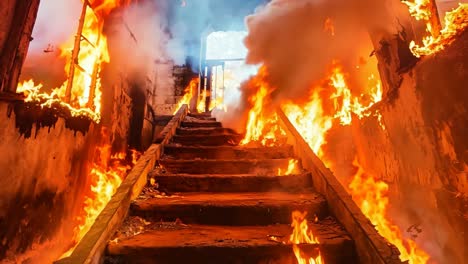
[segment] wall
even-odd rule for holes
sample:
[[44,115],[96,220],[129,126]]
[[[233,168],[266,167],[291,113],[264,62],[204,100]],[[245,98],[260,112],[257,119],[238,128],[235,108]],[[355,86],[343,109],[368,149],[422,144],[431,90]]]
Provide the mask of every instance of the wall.
[[[59,231],[70,232],[70,226],[61,226],[65,219],[71,223],[70,215],[77,210],[83,198],[76,194],[82,193],[86,182],[86,172],[87,160],[92,158],[92,136],[95,132],[93,125],[86,134],[76,132],[66,128],[65,120],[60,118],[50,127],[39,128],[38,124],[33,125],[31,136],[27,138],[21,134],[16,126],[17,122],[14,111],[8,119],[8,108],[12,106],[0,102],[0,147],[3,151],[0,154],[0,239],[3,243],[0,249],[0,260],[7,255],[14,256],[19,252],[27,251],[32,244],[40,244],[55,236]],[[53,254],[60,254],[60,252],[49,252]]]

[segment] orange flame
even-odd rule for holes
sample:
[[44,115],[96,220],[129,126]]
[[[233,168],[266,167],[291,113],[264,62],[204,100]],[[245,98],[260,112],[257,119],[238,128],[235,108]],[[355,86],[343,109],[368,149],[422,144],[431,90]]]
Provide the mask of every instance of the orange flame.
[[78,217],[77,220],[81,223],[74,229],[74,235],[72,240],[74,247],[73,247],[61,257],[67,257],[73,252],[74,248],[79,242],[86,234],[94,223],[96,219],[105,207],[117,190],[127,173],[135,164],[141,153],[131,149],[131,163],[128,162],[126,153],[119,153],[111,155],[111,145],[105,145],[97,148],[96,150],[97,156],[89,174],[90,182],[91,180],[90,194],[85,198],[83,211],[83,215]]
[[413,54],[417,57],[425,56],[433,54],[445,49],[445,47],[451,44],[455,39],[468,25],[468,3],[459,3],[458,7],[452,11],[446,12],[444,20],[444,28],[439,32],[435,32],[430,22],[432,16],[436,15],[438,14],[432,14],[431,9],[431,4],[429,0],[416,0],[412,2],[408,1],[402,1],[408,6],[410,14],[417,20],[423,20],[426,25],[426,31],[431,34],[423,38],[422,41],[422,46],[417,45],[413,39],[410,44],[410,48]]
[[206,90],[203,90],[199,98],[197,105],[197,110],[200,114],[201,113],[205,112],[206,104],[206,100],[207,94]]
[[[285,114],[294,126],[311,148],[318,156],[321,151],[321,146],[325,144],[325,135],[332,126],[332,118],[325,115],[322,106],[322,101],[317,91],[315,91],[310,98],[309,102],[302,106],[292,103],[283,104],[282,108]],[[303,121],[307,119],[307,123]]]
[[200,78],[196,77],[194,78],[193,78],[185,89],[184,92],[185,93],[183,97],[178,103],[173,114],[176,114],[180,107],[185,104],[190,105],[190,102],[193,97],[193,91],[198,88],[199,80],[199,79]]
[[269,96],[274,90],[274,88],[270,86],[266,80],[267,72],[266,67],[262,66],[257,75],[252,78],[249,82],[249,87],[252,89],[257,89],[255,94],[248,99],[253,106],[249,111],[245,137],[240,143],[241,145],[245,145],[251,142],[259,142],[265,146],[274,146],[278,141],[278,137],[286,135],[285,131],[279,126],[277,114],[272,111],[266,111],[268,110],[264,107],[269,104],[270,100]]
[[333,101],[336,112],[334,118],[339,119],[342,125],[349,125],[352,121],[352,115],[355,114],[360,119],[373,115],[377,115],[377,112],[373,112],[370,110],[372,106],[382,100],[382,90],[380,81],[376,80],[374,75],[369,76],[369,80],[373,85],[368,92],[369,92],[371,99],[368,105],[364,106],[361,102],[360,98],[351,96],[353,95],[346,82],[345,75],[341,65],[335,62],[333,63],[332,72],[330,78],[330,85],[335,88],[335,91],[330,98]]
[[292,222],[291,226],[293,227],[293,231],[290,237],[290,241],[293,245],[293,250],[297,260],[299,264],[322,264],[324,263],[320,253],[316,257],[304,256],[303,255],[300,249],[297,245],[302,244],[319,244],[318,240],[308,228],[308,224],[306,218],[307,212],[294,211],[292,214]]
[[324,89],[320,87],[312,87],[313,92],[307,103],[300,105],[290,102],[283,104],[282,109],[287,117],[311,148],[319,157],[323,158],[323,154],[321,148],[326,142],[325,138],[328,131],[332,128],[334,119],[338,119],[342,125],[347,125],[351,124],[353,114],[360,118],[371,116],[377,116],[380,126],[385,130],[381,114],[376,111],[371,111],[372,106],[382,100],[382,94],[381,83],[372,74],[369,78],[369,83],[371,87],[368,90],[370,101],[367,105],[363,105],[358,97],[352,96],[351,91],[348,87],[341,65],[335,62],[331,70],[329,77],[325,80],[334,91],[329,99],[333,102],[334,108],[334,113],[325,113],[323,106],[326,99],[322,99],[319,92]]
[[[119,0],[102,0],[93,2],[93,9],[86,8],[82,34],[86,39],[80,41],[80,50],[77,60],[80,67],[75,68],[74,72],[70,72],[70,65],[77,62],[71,60],[70,52],[74,49],[74,37],[70,37],[69,41],[60,46],[61,52],[61,56],[67,58],[65,69],[67,76],[74,75],[70,101],[66,98],[67,80],[58,88],[53,89],[51,93],[43,92],[43,84],[36,84],[31,80],[18,84],[17,93],[24,93],[26,96],[25,102],[35,102],[40,103],[42,107],[50,107],[59,106],[69,110],[72,116],[85,116],[99,124],[101,117],[101,81],[99,77],[100,67],[102,63],[106,63],[110,61],[107,44],[107,38],[102,34],[103,24],[102,19],[95,14],[105,15],[109,14],[111,10],[119,6]],[[91,102],[91,93],[95,94]]]
[[415,241],[411,239],[404,239],[399,228],[387,219],[387,208],[389,201],[387,192],[388,190],[388,186],[385,182],[377,180],[370,175],[366,174],[364,170],[357,160],[356,158],[352,164],[357,167],[358,170],[349,186],[353,199],[360,208],[366,217],[369,218],[372,223],[380,234],[399,249],[400,253],[400,258],[403,262],[408,260],[410,264],[416,264],[427,263],[429,256],[426,252],[419,248]]

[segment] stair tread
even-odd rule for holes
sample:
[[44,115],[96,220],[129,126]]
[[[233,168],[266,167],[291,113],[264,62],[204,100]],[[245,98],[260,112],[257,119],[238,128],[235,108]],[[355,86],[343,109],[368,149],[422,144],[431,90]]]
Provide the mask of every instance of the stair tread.
[[[224,263],[271,263],[296,263],[291,244],[288,241],[293,228],[289,224],[261,226],[246,226],[238,227],[234,226],[186,225],[179,223],[151,223],[146,225],[143,233],[128,237],[122,236],[107,245],[107,253],[112,256],[122,256],[123,258],[135,260],[139,263],[154,263],[147,260],[156,259],[162,263],[180,263],[184,260],[193,263],[220,263],[220,256]],[[309,228],[318,239],[319,244],[304,244],[300,246],[303,252],[311,251],[319,248],[326,263],[353,263],[354,243],[349,236],[333,218],[327,218],[316,223],[312,222],[308,223]]]
[[178,174],[162,173],[155,171],[150,174],[159,185],[159,189],[169,193],[174,192],[209,192],[215,190],[218,192],[264,192],[279,191],[294,192],[301,191],[312,186],[312,177],[310,173],[292,174],[291,175],[279,176],[276,174],[262,174],[258,175],[254,174]]
[[[223,226],[201,225],[188,225],[177,223],[159,223],[151,223],[144,232],[135,236],[126,237],[118,240],[118,244],[110,243],[110,248],[122,247],[127,248],[132,246],[145,248],[184,247],[194,246],[199,247],[236,247],[272,245],[276,245],[281,241],[287,242],[292,231],[292,227],[288,224],[282,224],[262,226]],[[330,217],[316,222],[308,221],[309,230],[316,236],[320,244],[334,244],[341,243],[346,240],[351,241],[351,239],[347,233],[333,218]],[[276,237],[277,241],[271,237]],[[110,250],[111,253],[116,251]]]
[[[287,171],[291,160],[290,158],[268,159],[182,159],[176,159],[166,156],[165,156],[158,162],[167,172],[172,173],[204,174],[263,174],[267,173],[272,174]],[[298,162],[291,174],[302,171],[302,167],[300,162]]]
[[202,174],[177,173],[166,173],[155,175],[156,178],[161,177],[179,177],[196,178],[200,179],[207,178],[276,178],[290,178],[299,177],[310,176],[310,172],[304,172],[302,173],[298,173],[281,176],[279,176],[276,174],[267,173],[259,174],[247,174],[249,173],[241,174],[208,174],[210,173]]
[[206,150],[215,149],[221,149],[234,150],[251,151],[255,151],[274,150],[278,150],[287,149],[293,147],[290,145],[278,146],[258,147],[238,146],[185,146],[177,144],[171,143],[164,146],[166,148],[171,148],[192,149],[208,149]]
[[296,205],[300,205],[316,203],[325,203],[326,201],[323,196],[311,190],[299,194],[283,192],[257,192],[235,193],[202,193],[198,192],[190,193],[181,193],[170,196],[163,196],[158,198],[154,198],[142,200],[136,200],[132,206],[138,207],[142,210],[149,210],[156,206],[177,205],[183,205],[200,204],[206,206],[256,206],[260,205],[267,206]]
[[207,127],[185,128],[181,127],[176,129],[176,135],[208,135],[212,133],[223,133],[240,134],[235,131],[235,130],[227,128],[221,127]]
[[177,144],[172,143],[164,146],[164,155],[180,159],[202,158],[200,159],[247,159],[270,158],[287,158],[293,156],[293,149],[291,145],[287,145],[275,147],[255,148],[249,148],[241,146],[224,145],[220,146],[193,146]]

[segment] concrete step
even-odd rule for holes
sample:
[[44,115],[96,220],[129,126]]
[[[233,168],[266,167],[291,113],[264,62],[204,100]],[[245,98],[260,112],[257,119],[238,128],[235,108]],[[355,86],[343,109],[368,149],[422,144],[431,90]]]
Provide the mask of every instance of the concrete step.
[[[107,263],[137,263],[178,264],[182,263],[201,264],[217,264],[221,263],[234,264],[250,264],[264,263],[293,264],[297,263],[293,252],[292,245],[288,242],[292,229],[290,225],[248,226],[237,227],[188,225],[173,223],[153,223],[146,225],[143,233],[136,235],[118,237],[107,245]],[[358,263],[355,253],[355,245],[348,235],[333,219],[329,218],[315,223],[309,222],[309,228],[318,239],[320,244],[303,244],[299,246],[303,254],[315,257],[319,251],[322,256],[325,264],[345,263],[349,264]]]
[[243,137],[242,135],[234,134],[211,134],[209,135],[174,135],[172,139],[173,143],[185,145],[196,146],[224,146],[222,145],[234,146],[239,144]]
[[221,225],[264,225],[280,223],[286,224],[291,222],[291,215],[294,210],[307,211],[309,219],[314,219],[315,215],[322,218],[328,215],[328,210],[326,201],[323,196],[312,191],[308,191],[301,194],[294,194],[283,192],[229,193],[186,193],[172,194],[172,196],[162,196],[155,198],[143,199],[139,199],[133,202],[130,208],[130,214],[134,216],[139,216],[152,221],[174,221],[179,218],[183,223],[194,224]]
[[183,146],[175,144],[164,145],[164,153],[165,155],[175,159],[276,159],[289,158],[293,157],[293,148],[289,145],[278,147],[272,147],[250,148],[242,147],[220,146],[215,147],[205,146]]
[[167,193],[180,192],[210,192],[214,191],[221,192],[259,192],[280,191],[295,192],[303,190],[312,186],[312,177],[310,173],[305,173],[301,174],[283,176],[271,175],[253,175],[245,174],[223,175],[213,174],[215,175],[205,174],[198,175],[188,174],[158,174],[154,176],[155,180],[159,187],[158,189]]

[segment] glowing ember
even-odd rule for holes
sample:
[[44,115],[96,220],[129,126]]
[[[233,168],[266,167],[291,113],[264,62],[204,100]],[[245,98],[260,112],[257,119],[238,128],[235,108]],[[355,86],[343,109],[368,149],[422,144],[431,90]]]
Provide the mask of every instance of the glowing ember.
[[[26,94],[25,102],[35,102],[40,103],[42,107],[54,107],[58,106],[69,110],[72,116],[86,116],[99,124],[101,116],[101,81],[99,75],[101,64],[106,63],[110,61],[107,45],[107,38],[102,34],[103,24],[103,19],[95,14],[103,16],[109,14],[113,8],[118,7],[120,1],[116,0],[104,0],[94,4],[93,9],[87,7],[83,15],[84,21],[81,35],[85,37],[85,40],[80,39],[79,44],[79,50],[77,61],[73,61],[69,53],[75,48],[75,38],[71,36],[68,42],[60,46],[61,56],[67,59],[65,70],[66,74],[73,78],[65,81],[61,87],[53,89],[52,92],[48,93],[42,90],[43,84],[37,84],[32,80],[26,81],[18,85],[17,92]],[[72,84],[68,84],[68,80],[74,80]],[[78,62],[79,66],[74,64]]]
[[413,240],[403,237],[399,228],[388,220],[387,215],[387,207],[389,202],[388,193],[387,195],[388,186],[385,182],[374,179],[372,175],[366,174],[364,170],[357,160],[356,158],[352,165],[357,166],[358,170],[349,186],[353,199],[363,212],[370,220],[380,234],[399,249],[400,253],[400,259],[403,261],[409,261],[410,264],[415,264],[426,263],[429,259],[429,255],[417,246],[417,244]]
[[403,1],[407,6],[408,4],[410,14],[417,20],[422,20],[425,22],[427,31],[431,34],[423,38],[422,42],[422,46],[417,45],[414,40],[410,44],[410,48],[413,54],[417,57],[434,54],[444,49],[446,46],[451,44],[455,39],[468,25],[468,3],[459,3],[459,7],[445,14],[444,22],[444,27],[440,32],[436,32],[430,22],[432,16],[436,15],[431,12],[429,0],[418,0],[413,2]]
[[292,222],[291,226],[293,227],[293,231],[290,237],[290,241],[293,245],[293,250],[297,260],[299,264],[322,264],[324,263],[320,254],[320,251],[316,257],[304,256],[300,249],[297,245],[302,244],[319,244],[318,240],[312,233],[309,229],[306,218],[307,212],[302,213],[298,211],[294,211],[292,214]]
[[193,91],[195,91],[198,87],[199,82],[199,78],[197,77],[195,78],[193,78],[185,89],[184,92],[185,93],[183,97],[178,103],[173,114],[176,114],[180,107],[185,104],[190,105],[190,102],[193,96]]

